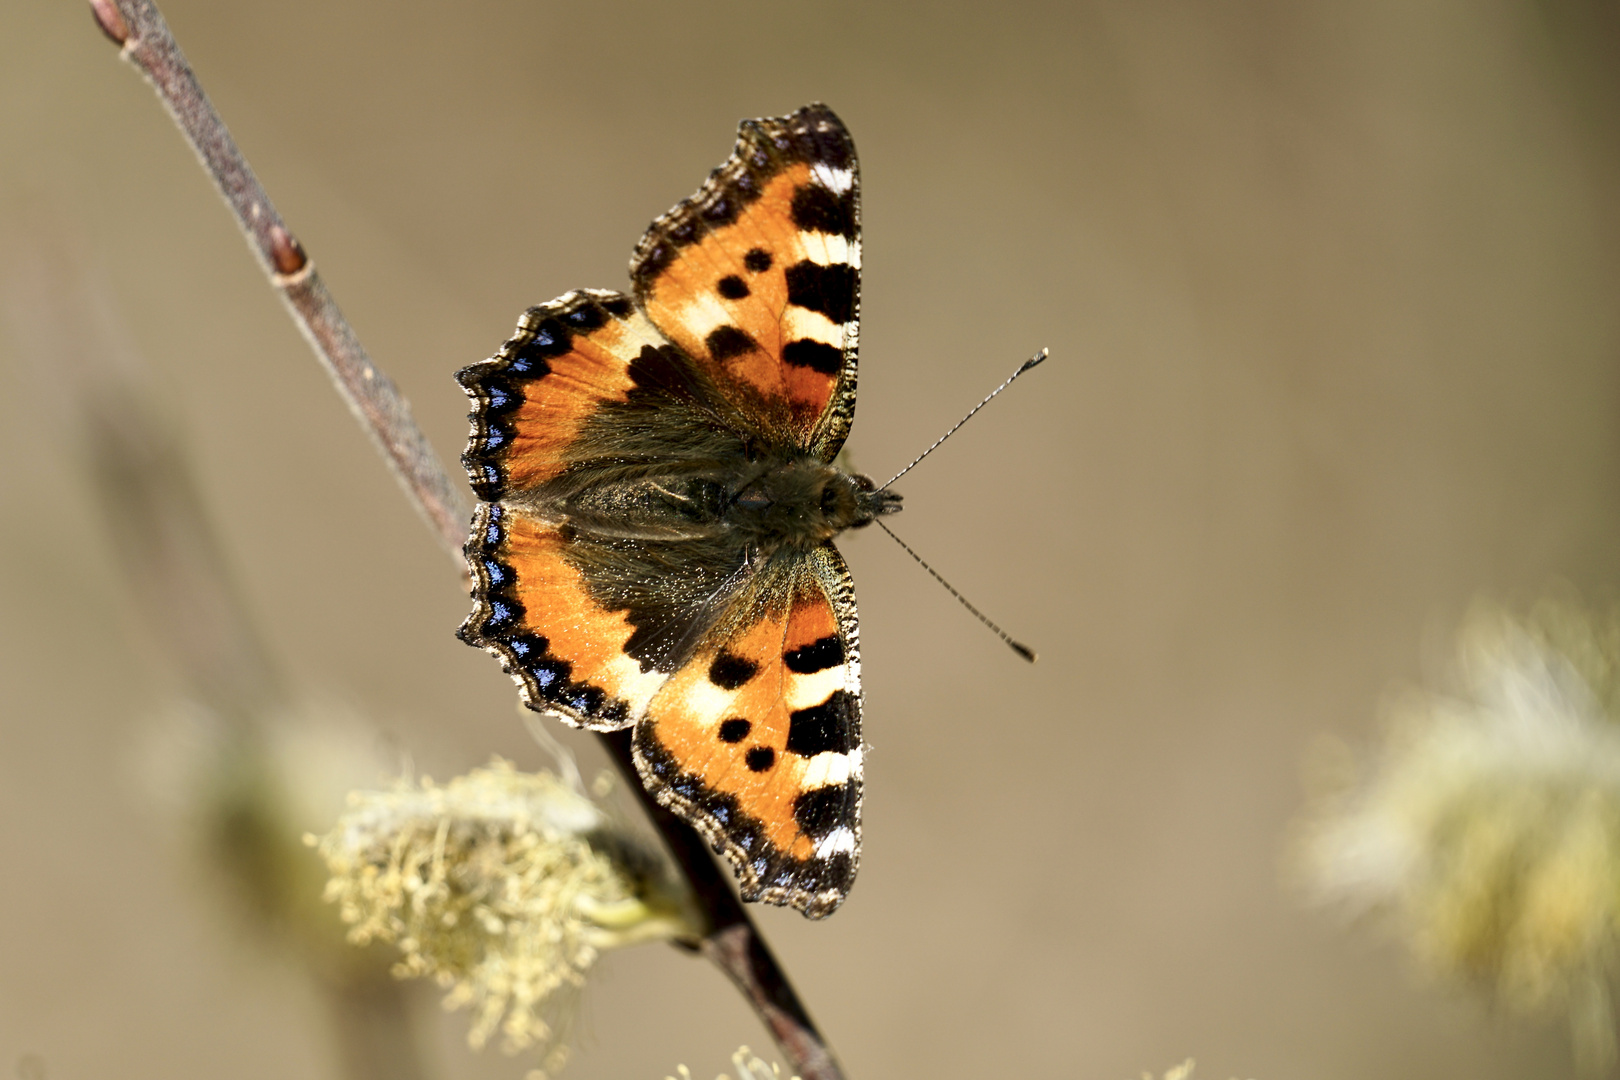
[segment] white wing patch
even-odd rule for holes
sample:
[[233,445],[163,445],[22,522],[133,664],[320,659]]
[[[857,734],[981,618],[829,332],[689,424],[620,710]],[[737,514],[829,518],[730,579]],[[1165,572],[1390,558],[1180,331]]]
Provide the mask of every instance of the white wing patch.
[[815,180],[824,187],[837,194],[842,194],[850,191],[853,185],[854,174],[850,169],[836,167],[825,162],[818,162],[811,166],[811,173]]

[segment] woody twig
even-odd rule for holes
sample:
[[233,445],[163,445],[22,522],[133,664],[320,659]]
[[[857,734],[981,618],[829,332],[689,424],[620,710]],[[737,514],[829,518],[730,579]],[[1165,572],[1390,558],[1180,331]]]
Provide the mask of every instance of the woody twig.
[[121,55],[146,76],[234,214],[260,264],[361,426],[370,434],[396,476],[445,548],[458,562],[469,514],[466,501],[448,476],[412,416],[408,403],[393,382],[374,365],[300,244],[286,226],[198,82],[156,6],[145,0],[91,0],[92,12],[104,33],[122,48]]
[[[152,0],[89,0],[98,26],[152,85],[220,191],[275,288],[361,426],[371,435],[399,482],[432,529],[442,549],[459,563],[469,515],[468,505],[415,422],[400,390],[371,360],[314,269],[314,264],[280,217],[203,90]],[[698,949],[726,973],[769,1029],[792,1070],[804,1080],[840,1080],[843,1074],[784,973],[696,833],[653,800],[641,785],[629,755],[629,741],[622,733],[602,736],[605,747],[622,771],[688,880],[709,927]]]

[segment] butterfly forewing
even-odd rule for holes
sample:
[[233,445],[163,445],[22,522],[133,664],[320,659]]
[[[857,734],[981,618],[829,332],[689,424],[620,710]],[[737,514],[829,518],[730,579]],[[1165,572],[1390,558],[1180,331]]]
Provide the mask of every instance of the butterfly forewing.
[[578,290],[525,312],[515,334],[495,357],[457,372],[457,379],[475,402],[472,435],[462,459],[479,499],[492,502],[552,480],[581,456],[580,438],[589,420],[607,402],[623,402],[634,387],[630,366],[647,349],[668,343],[625,295],[601,290]]
[[831,460],[847,434],[853,411],[857,356],[860,252],[858,168],[852,141],[831,109],[813,104],[785,118],[744,122],[733,154],[696,193],[651,225],[630,264],[635,295],[650,319],[763,427],[763,433]]

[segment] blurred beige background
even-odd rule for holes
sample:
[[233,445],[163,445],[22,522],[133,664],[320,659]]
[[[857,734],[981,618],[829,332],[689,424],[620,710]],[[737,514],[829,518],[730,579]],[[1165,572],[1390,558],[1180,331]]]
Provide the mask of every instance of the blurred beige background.
[[[727,155],[737,120],[824,99],[843,115],[862,154],[866,254],[861,401],[851,448],[858,468],[892,473],[1038,346],[1054,356],[905,482],[901,533],[993,617],[1042,651],[1038,667],[1021,665],[876,531],[846,539],[863,613],[869,755],[865,861],[851,902],[827,924],[772,909],[759,918],[854,1078],[1031,1075],[1122,1080],[1196,1055],[1203,1078],[1548,1078],[1572,1071],[1562,1028],[1520,1024],[1418,976],[1396,948],[1305,908],[1284,883],[1283,854],[1311,748],[1325,736],[1370,741],[1382,695],[1418,677],[1475,595],[1521,600],[1556,578],[1599,594],[1620,580],[1620,257],[1620,12],[1600,1],[799,4],[320,0],[254,4],[169,0],[168,19],[270,192],[447,460],[460,452],[467,406],[450,373],[498,347],[525,306],[578,286],[619,287],[640,231]],[[313,362],[168,119],[75,0],[6,0],[0,11],[0,252],[56,243],[100,280],[196,465],[239,583],[275,658],[299,693],[345,703],[388,732],[421,771],[446,777],[499,753],[540,765],[497,665],[451,636],[467,605],[456,580]],[[323,1017],[302,983],[207,902],[136,778],[142,734],[179,685],[136,617],[36,346],[0,331],[0,1067],[68,1077],[334,1077]],[[737,1044],[769,1041],[713,968],[665,947],[608,956],[588,987],[572,1079],[657,1080],[682,1062],[711,1077]],[[524,1063],[463,1049],[464,1018],[445,1018],[431,1055],[447,1077],[518,1078]]]

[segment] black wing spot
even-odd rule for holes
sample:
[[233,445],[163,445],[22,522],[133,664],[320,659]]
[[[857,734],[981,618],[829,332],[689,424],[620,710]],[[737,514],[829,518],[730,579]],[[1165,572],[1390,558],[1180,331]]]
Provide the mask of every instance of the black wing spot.
[[759,665],[753,661],[722,650],[712,663],[708,673],[709,680],[715,685],[727,691],[737,690],[753,678],[759,670]]
[[835,691],[820,705],[791,712],[786,749],[807,758],[826,752],[848,753],[853,747],[853,697],[846,690]]
[[820,889],[829,889],[844,893],[848,892],[855,874],[853,859],[850,853],[841,851],[835,853],[822,864],[818,876]]
[[824,314],[835,323],[848,323],[854,311],[857,282],[856,269],[850,265],[841,263],[824,266],[804,260],[786,269],[789,303]]
[[759,273],[767,271],[773,264],[772,255],[760,248],[753,248],[744,255],[744,265],[750,272]]
[[841,349],[813,339],[801,339],[788,343],[783,350],[783,360],[790,365],[809,368],[819,373],[829,375],[835,374],[841,369],[843,362],[843,353]]
[[717,286],[717,291],[724,297],[731,300],[740,300],[748,297],[751,291],[748,285],[738,275],[729,275],[720,279]]
[[818,839],[824,837],[846,822],[848,809],[855,799],[852,781],[837,785],[826,786],[801,793],[793,802],[794,820],[805,834]]
[[705,220],[712,226],[722,226],[731,224],[736,220],[741,208],[735,200],[727,198],[723,192],[715,201],[701,208],[700,212]]
[[795,190],[791,206],[793,222],[802,230],[853,238],[855,234],[854,202],[846,195],[840,195],[819,184],[804,184]]
[[752,726],[749,720],[741,718],[732,718],[724,721],[720,725],[718,735],[721,741],[731,744],[735,744],[746,738],[750,731]]
[[787,119],[794,125],[794,133],[801,142],[801,151],[810,159],[846,169],[852,168],[854,163],[854,149],[852,141],[838,118],[824,104],[805,107]]
[[[641,258],[635,269],[635,276],[638,282],[649,282],[661,276],[674,261],[676,253],[670,244],[660,242],[651,247]],[[638,295],[642,294],[638,286]]]
[[555,318],[546,318],[536,327],[532,338],[515,350],[514,357],[536,363],[541,370],[532,374],[543,374],[549,372],[549,367],[542,362],[547,359],[564,355],[572,348],[572,332]]
[[748,768],[754,772],[765,772],[775,764],[776,752],[768,747],[754,747],[747,752],[745,759]]
[[835,635],[830,635],[800,648],[787,652],[784,656],[784,662],[791,672],[801,674],[810,674],[844,663],[845,653],[840,639]]
[[705,339],[705,345],[712,359],[721,362],[754,350],[757,346],[750,336],[735,326],[723,325],[710,332]]
[[618,296],[601,301],[602,305],[610,314],[619,319],[628,319],[633,312],[633,305],[627,297]]
[[605,313],[601,307],[587,300],[583,305],[574,310],[567,313],[564,317],[570,326],[587,331],[593,331],[602,327],[606,321]]

